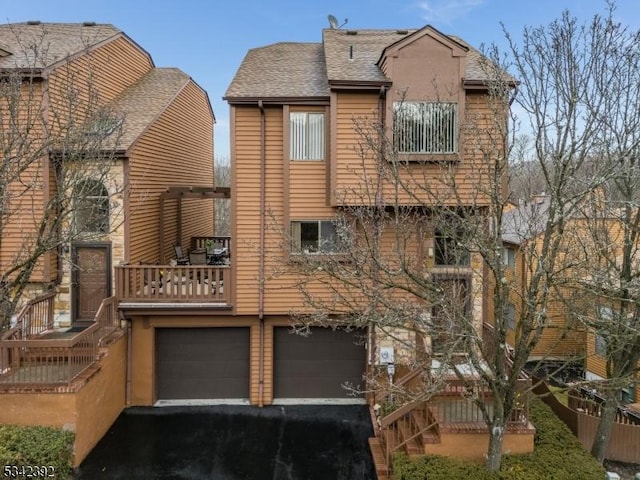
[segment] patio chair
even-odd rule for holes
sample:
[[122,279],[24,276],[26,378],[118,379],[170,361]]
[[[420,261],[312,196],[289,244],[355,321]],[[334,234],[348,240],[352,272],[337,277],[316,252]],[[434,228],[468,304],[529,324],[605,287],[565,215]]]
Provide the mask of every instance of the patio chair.
[[177,244],[174,247],[177,265],[189,265],[190,263],[190,259],[184,255],[181,245]]
[[[206,250],[192,250],[189,254],[190,265],[195,266],[207,266],[207,259]],[[198,270],[196,274],[196,278],[198,282],[208,280],[208,276],[206,272],[202,273]]]

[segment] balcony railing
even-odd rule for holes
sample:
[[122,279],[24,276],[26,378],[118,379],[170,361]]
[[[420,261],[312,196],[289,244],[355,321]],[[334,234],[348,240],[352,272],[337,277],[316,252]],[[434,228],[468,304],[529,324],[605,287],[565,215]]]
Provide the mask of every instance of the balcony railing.
[[176,266],[150,265],[127,265],[115,267],[116,283],[116,295],[121,302],[132,303],[212,303],[226,305],[230,304],[230,297],[231,267],[224,265],[198,265]]
[[52,292],[27,303],[18,316],[18,321],[15,327],[5,333],[0,340],[0,388],[32,388],[50,385],[55,386],[64,385],[68,386],[84,372],[96,364],[100,341],[106,338],[120,328],[117,312],[118,303],[115,296],[103,300],[92,324],[78,332],[53,329],[53,321],[47,322],[52,316],[55,293]]

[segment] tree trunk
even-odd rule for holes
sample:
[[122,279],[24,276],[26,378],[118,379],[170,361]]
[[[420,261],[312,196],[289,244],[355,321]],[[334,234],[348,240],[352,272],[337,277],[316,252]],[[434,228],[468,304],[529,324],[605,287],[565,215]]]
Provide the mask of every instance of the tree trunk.
[[491,471],[497,471],[500,469],[502,457],[502,450],[504,435],[504,421],[495,418],[490,430],[490,435],[489,444],[487,452],[486,468]]
[[613,427],[617,411],[617,401],[614,393],[612,392],[608,394],[606,399],[602,406],[600,421],[598,425],[592,446],[591,451],[592,456],[598,460],[602,464],[604,461],[606,452]]

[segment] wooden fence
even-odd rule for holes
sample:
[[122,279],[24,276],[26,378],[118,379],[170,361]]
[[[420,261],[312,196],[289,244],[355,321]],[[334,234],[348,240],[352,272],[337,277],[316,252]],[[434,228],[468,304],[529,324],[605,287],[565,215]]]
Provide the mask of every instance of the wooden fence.
[[[586,399],[579,396],[577,392],[569,395],[569,406],[562,405],[544,383],[537,382],[534,391],[572,431],[588,451],[591,448],[599,422],[600,408],[598,404],[591,399]],[[634,420],[619,412],[613,427],[606,455],[607,460],[635,463],[640,463],[640,425],[635,424]]]

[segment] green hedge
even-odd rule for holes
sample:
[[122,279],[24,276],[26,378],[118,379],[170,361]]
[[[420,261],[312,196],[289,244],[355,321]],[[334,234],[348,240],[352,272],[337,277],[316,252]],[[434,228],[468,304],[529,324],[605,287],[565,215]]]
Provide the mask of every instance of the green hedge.
[[530,411],[532,423],[536,426],[535,448],[532,454],[504,455],[500,472],[488,472],[483,465],[447,457],[429,456],[411,459],[405,455],[398,455],[393,459],[394,479],[399,480],[440,480],[463,479],[486,480],[602,480],[605,476],[605,469],[593,459],[571,432],[541,400],[535,399],[531,402]]
[[10,470],[9,477],[4,470],[0,472],[0,478],[26,478],[21,473],[22,466],[31,468],[24,473],[31,473],[35,479],[35,467],[46,467],[50,473],[52,466],[55,473],[54,479],[65,479],[69,477],[72,471],[74,433],[57,428],[34,426],[0,425],[0,468],[5,469],[7,465],[11,468],[18,466],[18,470]]

